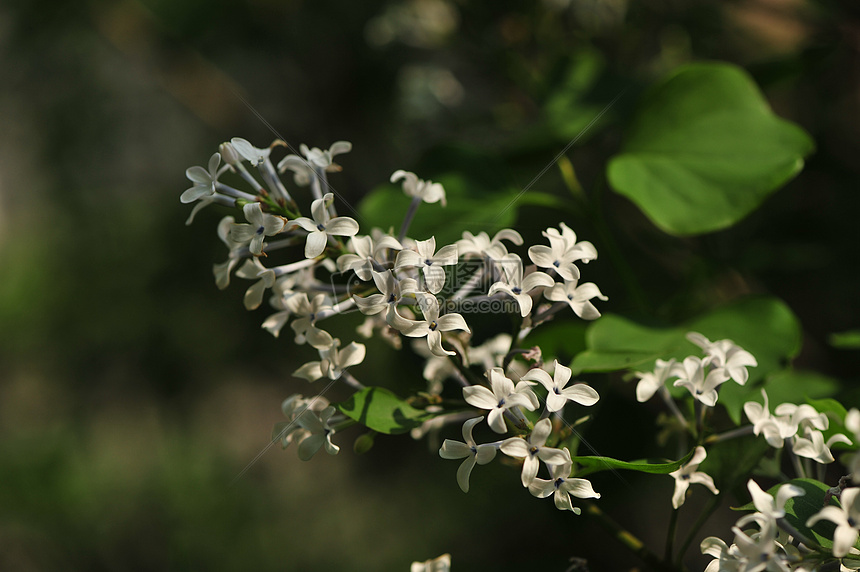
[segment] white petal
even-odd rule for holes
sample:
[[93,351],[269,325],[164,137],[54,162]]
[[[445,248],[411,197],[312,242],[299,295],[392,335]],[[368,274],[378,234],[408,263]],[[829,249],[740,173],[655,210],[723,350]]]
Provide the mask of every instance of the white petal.
[[332,219],[325,225],[327,234],[342,236],[354,236],[359,230],[359,223],[352,218],[343,216]]
[[309,233],[307,239],[305,250],[305,258],[310,259],[315,258],[324,252],[327,241],[327,233],[318,230]]

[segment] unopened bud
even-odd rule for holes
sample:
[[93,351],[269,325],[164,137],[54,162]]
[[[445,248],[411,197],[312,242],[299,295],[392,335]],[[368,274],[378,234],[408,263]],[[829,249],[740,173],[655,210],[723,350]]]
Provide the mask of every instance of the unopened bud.
[[219,145],[219,151],[226,164],[232,165],[236,165],[241,160],[239,155],[233,146],[230,142],[225,142]]

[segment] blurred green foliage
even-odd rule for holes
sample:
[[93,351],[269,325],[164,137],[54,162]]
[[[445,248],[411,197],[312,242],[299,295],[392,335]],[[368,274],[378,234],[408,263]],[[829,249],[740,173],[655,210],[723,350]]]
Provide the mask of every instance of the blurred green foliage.
[[[453,552],[455,569],[564,569],[568,556],[585,556],[599,569],[628,569],[634,561],[601,545],[584,522],[529,497],[501,464],[478,468],[469,495],[457,491],[454,467],[402,436],[379,438],[367,454],[299,462],[293,450],[271,449],[233,485],[229,484],[264,446],[286,395],[314,390],[289,375],[308,355],[258,329],[265,311],[244,312],[241,284],[218,293],[210,269],[226,255],[213,230],[220,214],[207,208],[190,229],[182,225],[188,211],[178,200],[187,166],[203,163],[220,142],[239,135],[261,145],[279,136],[314,146],[345,138],[356,144],[332,183],[353,205],[400,167],[449,185],[450,208],[460,209],[458,194],[479,210],[439,219],[429,205],[425,233],[461,219],[475,232],[515,223],[528,243],[562,219],[602,252],[588,274],[611,298],[606,310],[651,324],[679,324],[752,293],[783,299],[802,325],[803,348],[777,386],[790,383],[831,393],[838,378],[843,403],[857,404],[859,359],[851,337],[829,335],[857,329],[856,275],[858,150],[856,43],[860,22],[857,4],[849,1],[795,2],[775,10],[758,1],[478,3],[416,0],[369,3],[97,1],[86,3],[10,1],[0,7],[0,60],[2,64],[0,158],[0,364],[0,484],[0,568],[14,570],[258,569],[263,570],[405,570],[411,561]],[[814,138],[816,149],[797,178],[771,197],[756,196],[763,206],[727,230],[681,239],[667,236],[623,196],[605,192],[604,167],[630,141],[641,93],[679,65],[718,59],[745,67],[778,116],[795,121]],[[649,457],[651,442],[619,431],[616,420],[645,415],[630,402],[630,385],[609,384],[589,434],[594,451],[626,459]],[[650,514],[631,530],[651,541],[670,508],[636,493],[639,476],[595,475],[595,488],[631,485],[600,504],[608,514]],[[376,385],[395,388],[416,361],[378,346],[366,366]],[[581,323],[560,323],[534,336],[571,360],[588,341]],[[540,554],[499,558],[513,542],[544,546]],[[497,210],[528,185],[530,190],[500,219],[489,218],[487,204]],[[370,221],[390,203],[376,198],[358,209]],[[551,161],[573,138],[567,175]],[[569,539],[546,548],[547,530]],[[793,154],[809,152],[796,136]]]

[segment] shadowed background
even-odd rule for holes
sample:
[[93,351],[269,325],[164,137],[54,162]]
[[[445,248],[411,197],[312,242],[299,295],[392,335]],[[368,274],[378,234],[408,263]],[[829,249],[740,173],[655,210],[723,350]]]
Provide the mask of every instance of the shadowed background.
[[[818,145],[804,172],[737,227],[698,238],[676,239],[659,232],[627,199],[608,193],[601,197],[620,250],[641,278],[654,316],[672,321],[748,293],[771,293],[787,301],[805,326],[803,365],[845,380],[845,405],[857,405],[857,355],[828,346],[828,334],[857,327],[856,293],[860,76],[860,11],[854,2],[787,0],[716,1],[547,0],[534,3],[419,0],[400,2],[279,2],[271,0],[152,0],[78,3],[12,0],[0,6],[0,414],[0,566],[5,570],[150,570],[154,569],[407,570],[410,562],[452,552],[454,569],[565,570],[569,556],[586,557],[594,570],[619,570],[637,563],[594,531],[587,519],[560,512],[521,489],[516,469],[497,463],[476,469],[468,496],[456,488],[456,463],[439,460],[437,450],[403,436],[378,439],[372,451],[357,457],[350,448],[356,433],[340,435],[341,455],[300,462],[294,450],[273,447],[234,484],[233,480],[266,444],[285,396],[321,390],[289,375],[312,355],[285,336],[278,341],[259,328],[267,310],[244,311],[241,283],[219,293],[210,269],[226,255],[214,229],[223,212],[210,206],[187,228],[188,205],[179,204],[187,166],[204,165],[219,143],[238,135],[262,147],[275,138],[322,147],[342,138],[355,144],[330,182],[353,204],[399,169],[414,170],[423,178],[458,169],[472,180],[523,189],[572,138],[583,135],[568,154],[587,192],[615,149],[639,95],[653,80],[682,63],[713,58],[742,64],[752,73],[778,114],[802,125]],[[659,547],[670,509],[671,480],[608,473],[594,477],[595,489],[606,492],[600,506]],[[628,435],[621,419],[649,419],[620,382],[588,435],[597,451],[634,458],[651,438]],[[418,362],[371,343],[364,375],[387,387],[419,388]],[[600,309],[641,314],[603,258],[589,266],[590,276],[612,299]],[[536,208],[521,209],[517,225],[528,241],[559,220]],[[566,194],[558,169],[552,167],[532,188]],[[584,239],[602,247],[587,218],[565,221]],[[622,96],[592,131],[582,131],[619,92]],[[643,499],[643,485],[663,496]],[[709,531],[727,538],[728,526]]]

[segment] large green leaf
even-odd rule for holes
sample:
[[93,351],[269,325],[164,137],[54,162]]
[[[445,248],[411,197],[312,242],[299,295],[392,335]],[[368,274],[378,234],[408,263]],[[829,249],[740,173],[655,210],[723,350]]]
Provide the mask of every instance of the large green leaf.
[[[730,339],[754,355],[759,365],[749,369],[750,378],[744,387],[731,382],[722,385],[720,391],[720,400],[735,423],[739,423],[743,404],[751,395],[758,394],[757,383],[771,373],[782,370],[787,360],[797,355],[800,347],[801,335],[799,323],[789,308],[778,299],[759,297],[746,299],[710,312],[676,327],[659,327],[640,324],[624,317],[608,314],[593,322],[586,332],[587,350],[578,354],[571,364],[572,370],[589,372],[612,371],[630,368],[646,371],[652,368],[656,360],[673,358],[680,360],[689,355],[700,355],[700,349],[685,339],[686,332],[699,332],[711,340]],[[822,397],[828,395],[827,388],[816,386],[810,397]]]
[[406,432],[420,425],[424,421],[431,418],[435,415],[415,408],[399,398],[387,389],[379,387],[366,387],[353,395],[346,401],[335,405],[343,414],[373,430],[387,434],[397,434]]
[[578,478],[586,475],[605,470],[630,470],[641,472],[656,474],[667,474],[676,470],[689,461],[695,450],[692,450],[682,458],[676,461],[666,462],[646,460],[642,460],[629,462],[622,461],[608,457],[596,456],[583,456],[573,457],[574,463],[580,467],[576,474]]
[[751,77],[739,67],[722,63],[697,63],[680,68],[653,88],[645,97],[628,131],[621,152],[610,161],[606,172],[613,188],[633,201],[662,230],[674,235],[692,235],[710,232],[733,225],[759,206],[762,201],[801,170],[804,157],[814,149],[813,141],[801,128],[774,115]]

